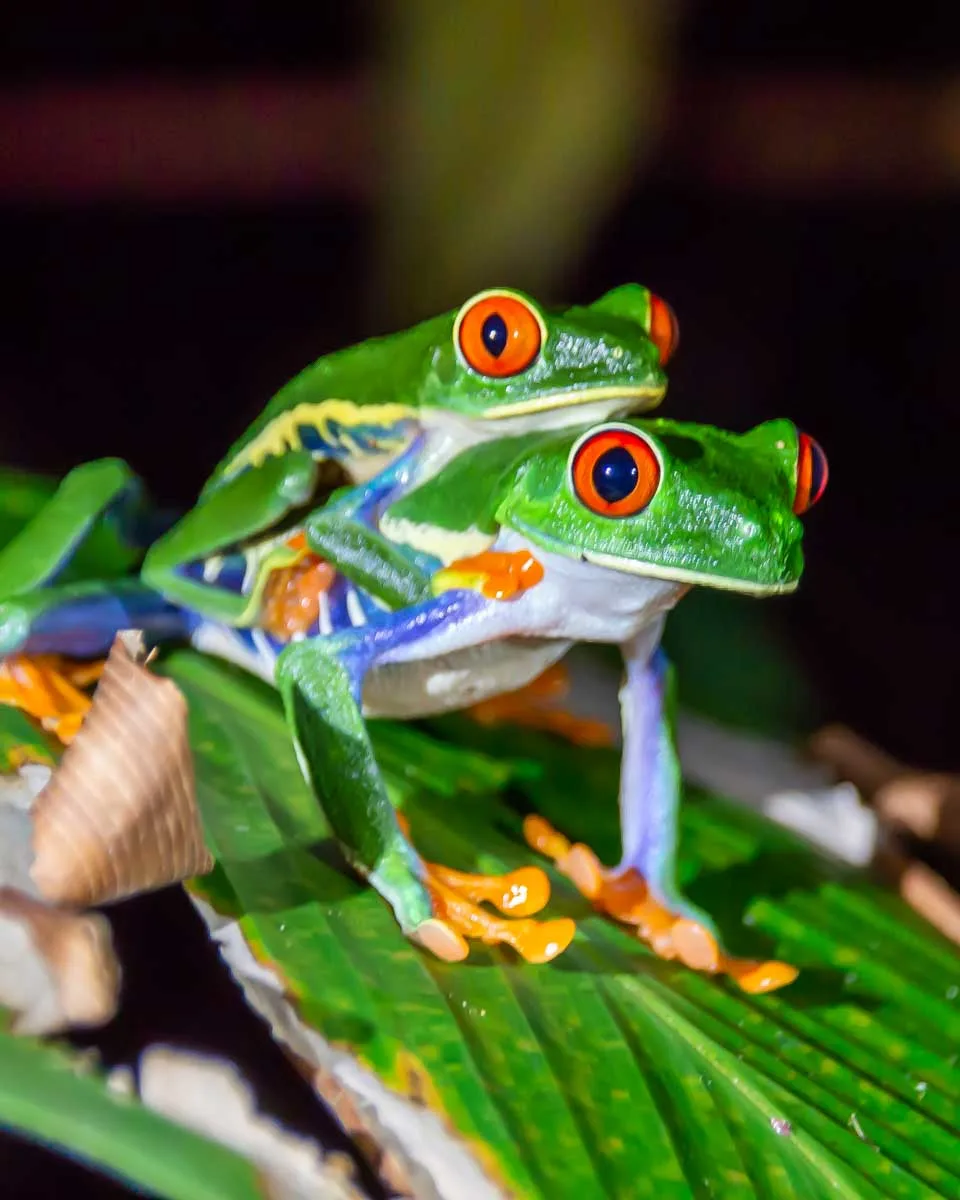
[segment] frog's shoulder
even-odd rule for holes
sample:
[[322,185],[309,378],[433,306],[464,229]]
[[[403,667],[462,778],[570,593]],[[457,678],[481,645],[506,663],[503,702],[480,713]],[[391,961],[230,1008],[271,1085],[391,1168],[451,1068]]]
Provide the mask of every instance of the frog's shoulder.
[[556,439],[556,434],[534,431],[522,435],[481,442],[461,452],[429,480],[398,498],[380,516],[380,531],[394,542],[435,556],[444,562],[483,551],[495,540],[499,527],[496,516],[503,489],[536,446]]

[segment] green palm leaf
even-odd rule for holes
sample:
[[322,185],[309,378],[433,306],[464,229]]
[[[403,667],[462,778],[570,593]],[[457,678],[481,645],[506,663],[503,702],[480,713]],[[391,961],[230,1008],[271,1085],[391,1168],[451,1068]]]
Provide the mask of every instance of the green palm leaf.
[[0,1126],[20,1132],[27,1137],[69,1153],[123,1181],[172,1200],[261,1200],[264,1194],[262,1174],[254,1164],[233,1151],[160,1116],[132,1098],[112,1092],[103,1078],[57,1047],[0,1032]]
[[[452,1145],[469,1153],[498,1188],[516,1196],[960,1197],[960,1080],[956,1050],[960,1029],[960,961],[951,946],[862,874],[832,867],[780,828],[718,799],[691,794],[684,812],[681,876],[690,897],[716,914],[733,951],[786,958],[803,968],[799,981],[781,993],[759,998],[659,959],[590,910],[556,874],[551,909],[578,917],[579,934],[566,954],[549,966],[530,967],[499,951],[475,948],[465,964],[438,963],[403,940],[385,904],[346,873],[329,842],[325,821],[305,790],[275,696],[268,689],[213,661],[185,652],[172,656],[164,667],[188,696],[202,817],[218,869],[190,886],[206,910],[235,923],[259,965],[277,976],[292,1020],[279,1035],[317,1067],[347,1053],[388,1090],[417,1098],[418,1111],[439,1113]],[[490,733],[460,718],[436,723],[432,732],[377,722],[376,744],[395,801],[410,817],[415,841],[428,858],[466,869],[502,872],[531,860],[520,833],[521,808],[532,805],[572,837],[589,841],[608,862],[617,859],[616,754],[578,750],[524,731]]]

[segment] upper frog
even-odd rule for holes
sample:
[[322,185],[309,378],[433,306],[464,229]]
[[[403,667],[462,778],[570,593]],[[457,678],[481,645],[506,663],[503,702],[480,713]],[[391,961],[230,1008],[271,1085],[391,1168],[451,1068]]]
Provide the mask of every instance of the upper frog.
[[660,403],[668,386],[664,368],[677,346],[679,329],[669,305],[637,283],[612,289],[592,304],[553,310],[517,290],[497,288],[474,295],[462,307],[390,335],[373,338],[319,359],[283,386],[214,472],[206,488],[214,488],[246,467],[260,465],[267,457],[298,449],[340,462],[353,482],[368,480],[424,430],[442,427],[453,452],[471,441],[551,424],[567,424],[650,410]]

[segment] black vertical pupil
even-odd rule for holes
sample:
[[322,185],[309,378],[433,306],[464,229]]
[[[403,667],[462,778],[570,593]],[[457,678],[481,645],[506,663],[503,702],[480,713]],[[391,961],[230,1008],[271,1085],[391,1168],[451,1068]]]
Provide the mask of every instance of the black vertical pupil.
[[499,313],[492,313],[484,321],[481,332],[482,341],[489,354],[494,357],[499,357],[507,345],[508,335],[507,324]]
[[594,466],[592,478],[596,493],[607,503],[613,504],[626,498],[636,489],[639,478],[639,471],[635,460],[628,450],[623,447],[614,447],[604,452],[598,459]]

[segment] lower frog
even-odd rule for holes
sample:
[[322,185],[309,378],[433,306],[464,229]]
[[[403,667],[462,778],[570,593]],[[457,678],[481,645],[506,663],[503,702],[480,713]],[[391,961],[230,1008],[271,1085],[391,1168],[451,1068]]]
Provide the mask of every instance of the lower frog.
[[[386,561],[345,545],[351,576],[340,570],[336,553],[322,561],[310,552],[310,521],[226,557],[193,563],[197,575],[242,593],[278,536],[300,557],[264,584],[260,621],[254,628],[237,628],[199,610],[176,609],[132,584],[122,606],[158,638],[187,635],[197,648],[238,662],[278,687],[303,772],[348,862],[388,901],[405,935],[446,960],[463,959],[472,939],[511,944],[527,961],[546,962],[564,950],[576,932],[570,919],[533,920],[550,895],[546,877],[534,867],[500,878],[469,875],[423,861],[388,799],[367,729],[367,717],[413,718],[462,708],[533,683],[577,642],[615,643],[627,666],[621,695],[624,735],[620,796],[622,859],[606,869],[587,846],[571,846],[541,819],[529,816],[524,829],[531,846],[552,858],[599,910],[636,931],[660,955],[708,972],[726,972],[747,991],[770,991],[797,975],[788,964],[734,959],[725,954],[710,918],[680,895],[674,876],[680,777],[665,701],[667,666],[659,645],[666,614],[692,585],[719,588],[759,597],[792,592],[802,573],[802,514],[824,491],[827,463],[818,445],[787,420],[769,421],[742,435],[690,423],[636,419],[505,439],[466,450],[423,486],[404,496],[380,515],[379,528],[397,551]],[[24,654],[105,650],[122,617],[114,584],[64,586],[0,606],[0,632]],[[398,604],[398,575],[420,572],[432,563],[426,600]],[[479,907],[485,899],[501,909],[502,918]]]

